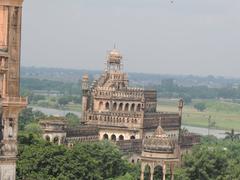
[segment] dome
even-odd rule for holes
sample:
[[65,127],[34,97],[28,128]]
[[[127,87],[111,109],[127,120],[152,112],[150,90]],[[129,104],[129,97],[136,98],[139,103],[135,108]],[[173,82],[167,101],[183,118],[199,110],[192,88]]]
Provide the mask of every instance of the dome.
[[84,81],[88,81],[89,77],[88,78],[88,74],[84,74],[82,77],[83,82]]
[[122,55],[121,54],[117,49],[115,49],[111,50],[108,54],[108,58],[107,56],[108,63],[113,64],[121,64]]
[[144,151],[150,152],[165,153],[173,153],[175,148],[174,143],[170,140],[168,136],[161,127],[162,126],[158,126],[158,127],[154,133],[149,139],[145,139],[144,142]]

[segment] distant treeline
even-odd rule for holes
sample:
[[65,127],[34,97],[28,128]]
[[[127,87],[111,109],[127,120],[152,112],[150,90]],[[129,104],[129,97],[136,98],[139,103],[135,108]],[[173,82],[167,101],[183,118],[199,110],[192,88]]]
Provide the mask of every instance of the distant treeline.
[[160,85],[153,86],[158,92],[158,97],[161,98],[180,98],[180,97],[184,98],[186,102],[191,102],[191,99],[217,99],[221,98],[228,99],[240,99],[240,88],[225,87],[219,88],[210,88],[206,86],[197,86],[187,87],[181,86],[174,84],[164,84]]
[[[185,102],[187,103],[191,102],[191,99],[217,99],[221,98],[228,99],[236,99],[234,100],[240,99],[240,88],[225,87],[217,88],[212,88],[205,86],[198,86],[186,87],[172,83],[167,82],[169,83],[163,83],[159,85],[152,85],[151,88],[156,89],[158,92],[158,98],[184,98]],[[37,91],[35,90],[48,92],[55,91],[59,92],[61,95],[70,96],[74,95],[81,96],[81,82],[76,83],[70,82],[64,82],[49,80],[44,80],[28,78],[22,78],[21,81],[21,88],[22,92],[31,91]]]
[[26,92],[27,91],[37,91],[35,90],[42,91],[47,91],[45,92],[56,91],[60,93],[60,94],[67,95],[81,95],[81,88],[80,83],[66,82],[55,81],[51,80],[47,80],[43,79],[44,80],[39,79],[27,78],[22,78],[21,81],[21,89],[22,93]]

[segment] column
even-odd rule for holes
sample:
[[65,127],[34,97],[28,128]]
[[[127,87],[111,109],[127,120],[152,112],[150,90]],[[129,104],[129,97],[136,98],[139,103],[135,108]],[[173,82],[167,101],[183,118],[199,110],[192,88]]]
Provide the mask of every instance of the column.
[[170,168],[171,180],[174,180],[174,163],[171,163],[170,166]]
[[163,162],[162,171],[163,180],[167,179],[166,178],[165,175],[166,177],[166,166],[165,162]]
[[141,176],[140,180],[144,180],[144,173],[145,167],[142,163],[141,166]]
[[4,98],[6,95],[6,74],[4,72],[3,79],[3,85],[2,94]]
[[154,174],[154,166],[152,167],[150,167],[150,180],[153,180]]

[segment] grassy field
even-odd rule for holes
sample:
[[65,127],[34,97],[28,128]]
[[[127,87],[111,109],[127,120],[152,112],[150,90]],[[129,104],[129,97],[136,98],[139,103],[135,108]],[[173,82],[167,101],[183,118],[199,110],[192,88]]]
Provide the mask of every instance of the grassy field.
[[[210,115],[211,117],[211,122],[215,122],[215,128],[220,129],[226,129],[230,130],[231,129],[240,130],[240,104],[236,103],[228,102],[220,100],[195,100],[189,105],[185,105],[185,106],[183,110],[183,124],[187,125],[203,127],[208,127],[208,120]],[[178,100],[163,99],[159,99],[159,103],[158,108],[159,111],[165,111],[176,112],[178,111],[177,107],[178,103]],[[205,103],[207,108],[205,111],[201,112],[198,111],[193,107],[196,102],[203,102]]]

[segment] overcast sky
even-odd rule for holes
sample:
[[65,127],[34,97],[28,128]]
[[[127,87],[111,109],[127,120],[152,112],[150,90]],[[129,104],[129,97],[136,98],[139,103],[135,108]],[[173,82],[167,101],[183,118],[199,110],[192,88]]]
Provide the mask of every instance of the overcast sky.
[[22,64],[26,66],[49,67],[59,67],[79,69],[90,69],[99,70],[103,69],[107,50],[111,49],[115,43],[124,56],[124,66],[126,71],[137,72],[167,74],[221,75],[228,76],[240,77],[240,0],[173,0],[173,4],[170,0],[25,0],[23,12],[22,53]]

